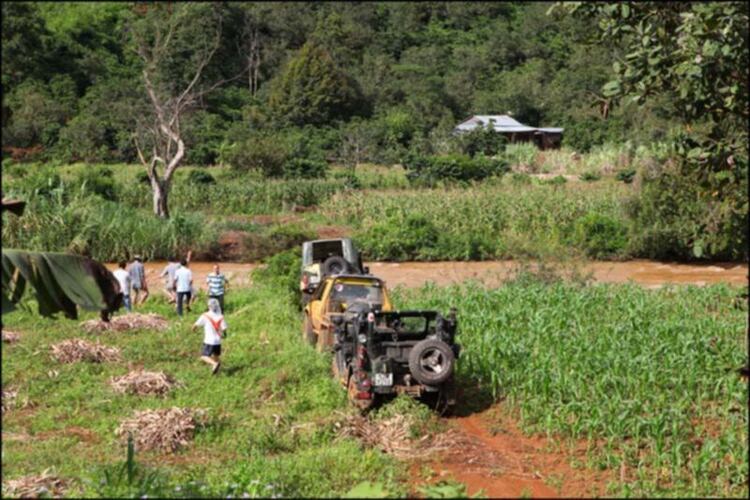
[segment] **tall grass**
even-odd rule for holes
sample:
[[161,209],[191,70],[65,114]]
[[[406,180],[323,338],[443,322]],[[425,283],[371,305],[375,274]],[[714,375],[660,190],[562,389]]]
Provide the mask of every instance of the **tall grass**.
[[[322,208],[327,216],[342,224],[352,224],[357,230],[357,238],[369,259],[466,260],[520,257],[553,257],[587,249],[575,239],[576,221],[593,212],[625,226],[627,222],[621,202],[627,192],[625,187],[612,184],[583,188],[576,186],[491,184],[483,182],[468,189],[430,189],[393,192],[352,192],[335,194]],[[425,241],[411,245],[409,251],[403,251],[404,241],[418,233],[414,228],[415,218],[419,219],[419,231],[426,236]]]
[[2,238],[4,247],[46,251],[70,251],[87,255],[100,260],[116,260],[139,252],[149,259],[166,258],[176,253],[181,254],[192,248],[199,252],[215,240],[216,235],[204,228],[204,218],[199,214],[178,214],[167,221],[158,219],[148,212],[131,208],[93,196],[77,193],[67,196],[62,188],[58,188],[49,196],[31,196],[23,217],[3,214]]
[[464,350],[459,367],[461,374],[491,389],[496,398],[505,400],[514,408],[527,430],[590,440],[590,466],[628,471],[630,485],[623,485],[617,494],[640,495],[735,496],[747,493],[748,469],[748,385],[736,371],[748,361],[744,337],[748,327],[746,305],[739,309],[731,305],[738,291],[726,286],[670,288],[649,290],[633,285],[599,285],[582,287],[562,282],[550,285],[524,277],[499,289],[487,290],[474,286],[439,288],[430,286],[398,296],[399,307],[459,308],[460,340]]

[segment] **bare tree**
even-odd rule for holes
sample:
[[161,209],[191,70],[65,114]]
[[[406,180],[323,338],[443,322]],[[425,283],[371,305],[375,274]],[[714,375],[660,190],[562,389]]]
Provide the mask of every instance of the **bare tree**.
[[142,77],[151,112],[149,116],[139,118],[134,140],[139,159],[146,168],[153,191],[153,209],[156,216],[169,218],[168,197],[174,173],[184,160],[186,149],[180,123],[189,111],[201,102],[204,95],[225,83],[242,75],[246,70],[233,78],[208,80],[206,75],[207,69],[221,43],[222,29],[221,5],[163,4],[156,3],[139,10],[140,17],[130,30],[136,53],[143,62]]
[[369,157],[374,141],[372,128],[360,120],[355,119],[347,125],[343,131],[341,147],[341,159],[354,173],[361,162]]

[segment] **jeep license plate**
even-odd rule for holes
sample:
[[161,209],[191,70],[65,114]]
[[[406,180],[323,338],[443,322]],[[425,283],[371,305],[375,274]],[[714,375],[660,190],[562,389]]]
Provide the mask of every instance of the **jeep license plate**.
[[393,373],[374,373],[374,386],[393,386]]

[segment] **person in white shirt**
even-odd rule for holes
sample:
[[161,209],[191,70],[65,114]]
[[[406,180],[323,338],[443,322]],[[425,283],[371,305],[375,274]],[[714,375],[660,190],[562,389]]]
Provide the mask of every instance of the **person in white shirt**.
[[131,285],[131,279],[130,275],[126,269],[126,261],[120,261],[118,265],[118,269],[113,272],[113,274],[119,283],[121,292],[123,293],[123,303],[127,312],[131,311],[130,293]]
[[211,298],[208,302],[208,312],[202,314],[192,327],[193,332],[198,327],[203,326],[204,330],[203,348],[201,354],[201,360],[212,366],[212,374],[216,374],[220,368],[221,341],[222,337],[226,337],[227,324],[221,312],[218,300]]
[[183,303],[185,303],[188,311],[190,311],[190,303],[193,281],[192,273],[188,267],[186,259],[182,259],[179,266],[175,272],[175,288],[177,296],[177,303],[176,308],[178,316],[182,316]]

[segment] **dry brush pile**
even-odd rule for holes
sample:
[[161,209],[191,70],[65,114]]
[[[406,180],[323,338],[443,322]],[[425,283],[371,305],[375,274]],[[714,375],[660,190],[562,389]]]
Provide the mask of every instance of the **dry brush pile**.
[[94,334],[112,331],[119,332],[140,329],[151,329],[161,331],[166,330],[169,325],[168,321],[163,317],[154,313],[145,314],[135,313],[131,313],[121,316],[113,317],[109,322],[93,319],[84,322],[80,325],[85,332]]
[[162,372],[152,372],[141,370],[130,371],[127,375],[111,378],[109,382],[115,392],[125,394],[166,396],[173,387],[181,385],[174,378]]
[[98,343],[93,343],[79,339],[72,339],[63,341],[52,346],[52,355],[58,362],[65,363],[72,363],[84,361],[98,363],[115,361],[119,361],[121,358],[119,349],[102,345]]
[[66,486],[66,482],[58,477],[49,473],[48,469],[41,474],[34,476],[27,476],[7,481],[3,486],[3,497],[30,498],[53,497],[58,498],[63,496]]
[[134,442],[138,448],[145,450],[159,450],[164,452],[173,453],[185,446],[193,439],[196,427],[205,425],[206,410],[195,410],[184,408],[173,407],[164,409],[136,411],[133,417],[123,421],[116,431],[116,435],[125,442],[129,434],[133,435]]
[[17,342],[20,338],[20,334],[16,332],[4,330],[2,330],[2,342],[9,343],[9,344]]
[[18,391],[11,388],[3,388],[1,393],[2,401],[2,414],[11,409],[15,406],[15,400],[17,396]]
[[387,419],[381,420],[372,420],[360,415],[349,415],[342,421],[335,424],[340,437],[353,437],[358,439],[367,447],[377,448],[386,453],[400,459],[415,458],[424,458],[434,453],[448,450],[455,442],[456,438],[454,430],[438,434],[426,434],[416,439],[410,437],[413,421],[411,415],[397,414]]

